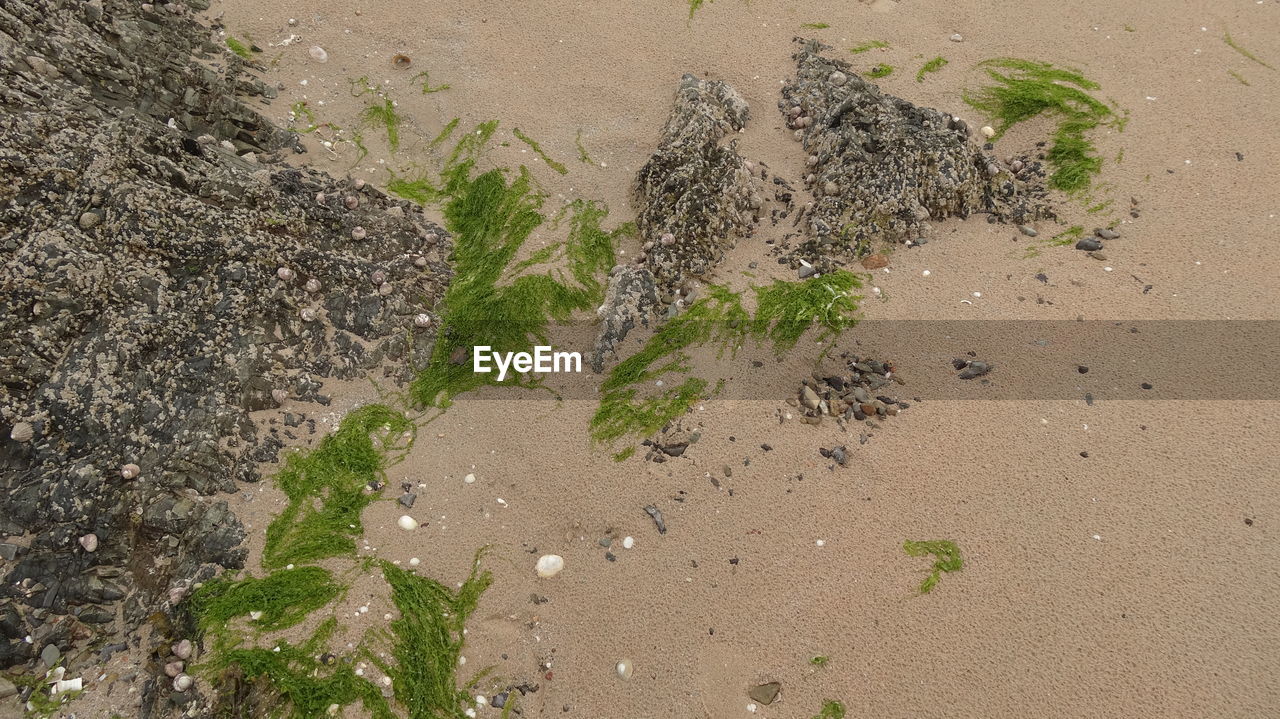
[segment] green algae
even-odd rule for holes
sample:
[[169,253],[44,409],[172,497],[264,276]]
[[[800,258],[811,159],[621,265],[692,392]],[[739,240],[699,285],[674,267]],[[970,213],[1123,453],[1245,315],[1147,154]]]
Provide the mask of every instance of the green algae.
[[1276,70],[1276,68],[1260,58],[1253,53],[1242,46],[1233,39],[1229,31],[1224,33],[1223,40],[1226,45],[1244,57],[1264,67],[1272,70]]
[[300,624],[311,612],[322,608],[344,591],[328,570],[313,566],[279,570],[261,578],[248,577],[237,579],[226,574],[204,583],[190,598],[187,607],[195,619],[199,634],[227,635],[231,620],[259,613],[247,623],[258,631],[276,631]]
[[921,595],[929,593],[938,583],[943,572],[952,572],[959,571],[963,566],[963,561],[958,547],[954,541],[948,540],[938,540],[918,541],[906,540],[903,545],[903,549],[909,556],[916,557],[931,555],[935,558],[929,573],[921,583],[918,590]]
[[708,381],[691,375],[677,385],[641,398],[640,387],[651,385],[668,373],[684,374],[691,370],[688,350],[697,346],[714,345],[719,356],[736,353],[748,338],[770,342],[779,355],[791,349],[810,328],[819,327],[819,340],[834,336],[856,323],[857,302],[862,298],[849,292],[862,285],[859,277],[844,270],[796,282],[777,281],[768,286],[755,288],[757,307],[754,317],[744,309],[740,296],[719,285],[708,286],[703,297],[658,328],[639,351],[613,367],[601,386],[602,400],[590,424],[591,437],[598,442],[610,442],[626,436],[651,434],[683,414],[696,402],[707,395]]
[[811,719],[845,719],[847,711],[845,706],[842,702],[835,700],[826,700],[823,705],[819,713]]
[[582,130],[578,130],[575,141],[576,148],[578,151],[580,163],[581,162],[588,164],[595,164],[582,142]]
[[537,156],[556,172],[562,175],[567,174],[568,170],[564,165],[550,158],[545,151],[541,148],[540,144],[525,134],[518,128],[513,128],[513,135],[531,148]]
[[871,40],[849,49],[850,53],[859,54],[875,49],[889,48],[889,43],[881,40]]
[[890,65],[881,63],[871,68],[866,74],[871,78],[878,79],[888,76],[894,72],[895,68]]
[[963,97],[968,104],[998,121],[995,138],[999,137],[1013,125],[1043,114],[1055,117],[1058,123],[1047,159],[1054,171],[1050,178],[1050,186],[1073,194],[1087,189],[1102,167],[1103,161],[1086,135],[1101,125],[1123,130],[1126,119],[1108,104],[1090,94],[1100,88],[1075,69],[1055,67],[1051,64],[1011,58],[996,58],[980,63],[994,83],[972,93],[966,92]]
[[814,22],[812,23],[805,23],[801,24],[801,27],[807,29],[826,29],[830,28],[830,24],[823,22]]
[[1245,86],[1250,86],[1250,83],[1240,73],[1233,69],[1228,69],[1228,74],[1236,80],[1241,84]]
[[392,590],[392,599],[400,615],[391,623],[393,665],[379,664],[391,678],[396,701],[408,709],[410,719],[465,718],[464,709],[474,703],[467,691],[458,689],[456,673],[464,643],[464,630],[467,619],[474,611],[479,598],[492,582],[491,573],[479,569],[483,549],[476,556],[469,574],[456,591],[435,580],[417,575],[387,562],[381,562],[383,575]]
[[253,56],[249,47],[234,37],[228,36],[225,40],[226,47],[236,55],[246,60],[252,60]]
[[450,89],[450,84],[444,84],[434,87],[430,86],[429,81],[429,75],[428,71],[423,71],[418,73],[411,78],[411,82],[419,83],[422,94],[429,94],[439,92]]
[[937,72],[950,62],[944,58],[939,56],[926,62],[917,72],[915,77],[917,82],[922,83],[926,74]]
[[313,450],[289,455],[284,468],[276,475],[276,483],[289,500],[287,506],[268,526],[263,557],[263,567],[276,568],[292,563],[300,564],[334,556],[355,556],[355,537],[362,535],[361,513],[377,496],[368,490],[369,482],[383,478],[385,468],[396,460],[389,452],[407,453],[417,428],[403,413],[379,403],[358,408],[347,414],[336,432],[326,437]]
[[320,659],[337,628],[337,620],[331,617],[322,623],[308,639],[296,646],[282,639],[270,648],[234,648],[215,654],[201,669],[214,676],[214,683],[224,685],[242,680],[267,683],[274,692],[276,703],[269,715],[301,719],[331,716],[328,708],[334,705],[344,707],[359,702],[373,719],[391,719],[395,717],[388,703],[374,684],[355,674],[351,656],[327,662]]

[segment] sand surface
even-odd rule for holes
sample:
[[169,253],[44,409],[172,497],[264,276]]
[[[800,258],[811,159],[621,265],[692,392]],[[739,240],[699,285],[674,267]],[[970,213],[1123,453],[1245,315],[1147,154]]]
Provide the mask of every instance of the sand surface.
[[[503,681],[540,685],[518,705],[527,717],[810,717],[826,699],[840,699],[853,717],[1280,717],[1280,626],[1272,598],[1280,594],[1278,406],[1267,398],[1220,401],[1039,399],[970,401],[925,398],[859,443],[857,432],[787,420],[783,397],[704,401],[681,422],[702,436],[681,458],[655,465],[639,453],[620,464],[586,438],[595,402],[498,393],[461,401],[421,429],[415,449],[387,478],[418,485],[417,532],[397,530],[394,501],[368,509],[362,553],[406,563],[445,582],[461,581],[482,544],[495,579],[470,624],[463,677],[489,664]],[[1280,2],[796,2],[715,0],[690,19],[684,2],[297,2],[280,5],[224,0],[211,7],[231,35],[253,39],[282,91],[265,113],[288,125],[291,105],[304,100],[319,120],[354,129],[364,99],[352,97],[350,80],[364,76],[396,98],[405,120],[398,152],[367,128],[363,160],[348,143],[326,151],[316,134],[298,161],[380,185],[435,161],[429,142],[450,119],[503,122],[485,166],[528,165],[555,202],[582,198],[605,201],[614,223],[633,218],[629,192],[636,172],[654,149],[682,72],[726,80],[752,105],[752,121],[739,140],[741,153],[795,179],[804,161],[775,107],[798,34],[821,38],[864,69],[885,62],[898,70],[879,84],[890,93],[970,118],[960,92],[981,82],[977,61],[1006,54],[1079,67],[1132,116],[1124,133],[1099,132],[1106,197],[1114,197],[1124,239],[1109,243],[1104,262],[1063,246],[1028,254],[1031,240],[979,218],[937,224],[929,245],[895,252],[873,281],[884,299],[863,304],[867,319],[1203,320],[1280,319],[1277,112],[1280,108],[1280,73],[1245,58],[1222,42],[1224,31],[1272,65],[1280,64]],[[762,242],[782,230],[763,226],[755,239],[739,243],[712,279],[738,288],[791,274],[766,257]],[[914,593],[929,563],[903,554],[904,539],[954,538],[967,564],[924,597]],[[352,639],[381,620],[387,600],[357,583],[340,612]],[[237,504],[257,544],[281,497],[266,482]],[[331,387],[332,408],[291,408],[319,418],[377,399],[366,383]],[[1035,120],[1001,138],[997,155],[1028,150],[1052,130]],[[518,127],[570,171],[557,175],[509,133]],[[567,569],[550,581],[535,577],[533,563],[544,552],[563,555]],[[1074,200],[1057,198],[1065,223],[1104,224]],[[855,448],[850,467],[834,468],[816,450],[837,443]],[[1212,346],[1185,355],[1188,376],[1212,372]],[[750,700],[749,686],[781,681],[780,699],[766,707]],[[938,54],[951,64],[916,83],[915,69]],[[424,94],[411,78],[422,70],[448,90]],[[531,237],[530,250],[559,239],[562,232],[544,226]],[[642,507],[660,506],[669,531],[660,535]],[[890,48],[852,56],[846,49],[874,38]],[[624,657],[634,662],[634,677],[619,680],[613,666]],[[1100,347],[1079,347],[1077,363],[1088,364]],[[407,71],[391,66],[398,52],[413,59]],[[312,60],[310,46],[324,47],[328,62]],[[593,164],[578,161],[579,138]],[[856,328],[839,345],[853,350]]]

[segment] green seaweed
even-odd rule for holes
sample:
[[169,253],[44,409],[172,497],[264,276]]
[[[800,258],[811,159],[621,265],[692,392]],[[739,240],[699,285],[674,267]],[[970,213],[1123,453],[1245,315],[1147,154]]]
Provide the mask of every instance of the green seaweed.
[[688,0],[689,10],[689,18],[692,19],[695,13],[703,6],[705,2],[710,2],[714,0]]
[[935,73],[941,69],[950,62],[943,57],[939,56],[926,62],[917,72],[915,77],[917,82],[923,82],[926,73]]
[[825,29],[830,28],[830,24],[823,22],[815,22],[813,23],[805,23],[801,24],[801,28],[812,29]]
[[395,102],[382,90],[371,83],[366,76],[350,81],[352,96],[357,97],[371,95],[367,105],[361,112],[360,117],[363,122],[384,128],[387,135],[388,144],[393,152],[398,150],[400,141],[399,128],[402,120],[396,108]]
[[562,164],[550,158],[541,147],[540,144],[522,132],[519,128],[514,128],[513,134],[532,149],[536,155],[542,159],[546,164],[559,174],[564,175],[568,172],[567,168]]
[[484,549],[476,554],[469,576],[456,591],[435,580],[421,576],[385,561],[381,563],[383,575],[391,588],[393,601],[400,616],[391,622],[390,629],[394,637],[392,653],[396,661],[393,666],[381,665],[391,679],[396,700],[407,708],[411,719],[464,718],[464,709],[473,703],[468,692],[458,689],[456,672],[464,642],[464,630],[467,619],[474,611],[479,597],[492,583],[492,574],[479,568]]
[[824,655],[816,655],[811,658],[809,663],[813,666],[821,668],[827,666],[829,662],[829,657]]
[[1084,235],[1084,227],[1079,225],[1074,225],[1066,230],[1053,236],[1047,244],[1054,246],[1065,246],[1074,244]]
[[849,49],[850,53],[859,54],[875,49],[889,48],[889,43],[879,40],[871,40]]
[[252,60],[253,56],[250,48],[234,37],[228,36],[225,40],[226,47],[236,55],[246,60]]
[[688,348],[713,344],[720,355],[735,353],[749,337],[772,342],[774,350],[780,354],[792,348],[809,328],[820,327],[819,340],[834,335],[855,324],[858,297],[848,293],[862,283],[852,272],[840,271],[798,282],[776,282],[769,286],[755,288],[757,308],[754,318],[743,308],[740,296],[719,285],[708,286],[704,296],[661,326],[639,351],[613,367],[601,386],[602,400],[590,423],[591,437],[598,442],[609,442],[625,436],[650,434],[680,416],[707,393],[708,381],[698,377],[686,377],[680,384],[640,399],[640,386],[649,386],[668,373],[684,373],[690,371]]
[[575,141],[576,147],[578,151],[580,163],[595,164],[582,142],[582,130],[578,130]]
[[237,648],[214,654],[205,668],[209,672],[223,674],[215,682],[223,682],[237,674],[247,680],[269,683],[277,696],[278,707],[269,715],[305,719],[330,716],[329,706],[343,707],[359,701],[373,719],[394,719],[394,715],[376,685],[356,675],[350,658],[328,662],[319,659],[337,627],[336,619],[331,617],[322,623],[308,639],[296,647],[283,639],[269,648]]
[[1250,86],[1250,83],[1240,73],[1233,69],[1228,69],[1228,73],[1241,84],[1245,86]]
[[299,101],[290,106],[292,117],[295,120],[300,117],[305,117],[309,124],[304,128],[295,128],[291,126],[289,129],[300,134],[308,134],[319,129],[320,125],[316,120],[314,113],[309,107],[307,101]]
[[996,139],[1013,125],[1045,113],[1057,117],[1058,123],[1047,158],[1054,171],[1050,178],[1051,186],[1069,193],[1076,193],[1088,188],[1094,176],[1100,173],[1103,161],[1086,135],[1097,127],[1105,125],[1122,130],[1126,120],[1109,105],[1091,95],[1099,86],[1071,68],[1057,68],[1050,64],[1010,58],[997,58],[980,63],[994,83],[974,93],[965,92],[964,98],[967,103],[997,120]]
[[943,572],[952,572],[959,571],[963,566],[963,561],[958,547],[954,541],[948,540],[938,540],[918,541],[906,540],[903,545],[903,549],[909,556],[916,557],[931,555],[935,558],[929,573],[921,583],[918,590],[921,595],[929,593],[938,583]]
[[186,606],[195,619],[199,633],[225,634],[232,619],[260,613],[257,618],[248,620],[249,625],[260,631],[275,631],[297,625],[310,613],[324,606],[341,594],[342,590],[328,570],[313,565],[291,569],[281,569],[261,578],[247,577],[238,579],[226,574],[204,583],[190,598]]
[[1225,32],[1223,38],[1224,43],[1244,57],[1264,67],[1274,71],[1276,68],[1258,57],[1254,54],[1236,42],[1231,36],[1229,31]]
[[384,477],[384,468],[396,459],[386,456],[390,452],[406,452],[411,445],[416,426],[402,413],[379,403],[354,409],[343,419],[337,431],[326,437],[312,450],[291,454],[275,480],[288,499],[286,507],[268,526],[263,556],[263,567],[278,568],[290,563],[303,563],[323,558],[356,554],[354,538],[362,534],[361,513],[377,496],[367,489],[369,482]]
[[826,700],[823,705],[819,713],[811,719],[845,719],[847,710],[845,706],[842,702],[835,700]]
[[870,77],[876,79],[886,77],[893,73],[895,69],[893,66],[881,63],[871,68],[866,74]]
[[434,148],[448,140],[456,129],[460,122],[460,118],[455,117],[448,123],[442,129],[429,143],[429,148]]
[[448,90],[451,86],[447,84],[440,85],[433,88],[429,83],[429,76],[428,71],[423,71],[418,73],[411,78],[411,82],[417,82],[420,80],[422,95]]
[[636,449],[634,446],[628,446],[621,451],[616,453],[612,457],[613,461],[620,463],[631,457],[634,453]]

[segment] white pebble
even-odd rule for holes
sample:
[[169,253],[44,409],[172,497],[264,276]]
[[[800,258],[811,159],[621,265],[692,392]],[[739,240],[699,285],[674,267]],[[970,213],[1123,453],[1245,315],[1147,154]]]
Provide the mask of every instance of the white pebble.
[[413,557],[408,562],[410,566],[419,566],[421,560],[417,557]]
[[635,545],[635,540],[633,536],[628,536],[623,539],[622,545],[626,549],[632,549]]
[[931,271],[927,269],[922,271],[922,276],[923,276],[927,277],[931,275]]
[[815,542],[816,546],[821,547],[825,546],[825,540],[819,539]]
[[619,677],[625,680],[630,679],[633,673],[633,663],[628,659],[623,659],[618,661],[615,667],[616,672]]
[[973,297],[978,298],[982,296],[981,292],[976,291],[972,293]]
[[980,130],[984,137],[989,138],[987,139],[993,138],[996,133],[994,129],[990,126],[983,126]]
[[960,33],[955,33],[950,36],[949,39],[954,42],[962,42],[964,38]]
[[401,529],[408,531],[418,530],[419,524],[415,519],[408,515],[403,515],[398,519],[398,524]]
[[320,46],[312,46],[309,50],[309,54],[311,58],[320,63],[324,63],[327,62],[328,56],[327,52]]
[[564,561],[563,557],[553,554],[548,554],[541,557],[537,560],[536,567],[536,572],[540,578],[549,578],[559,573],[564,567]]
[[475,475],[473,473],[469,473],[463,479],[464,483],[471,484],[475,483],[476,479]]

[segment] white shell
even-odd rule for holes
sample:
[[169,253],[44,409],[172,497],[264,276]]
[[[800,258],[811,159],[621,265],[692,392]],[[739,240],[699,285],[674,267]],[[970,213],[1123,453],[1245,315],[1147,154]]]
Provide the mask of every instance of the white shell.
[[618,661],[615,667],[616,672],[619,677],[625,680],[631,678],[634,669],[631,660],[627,659],[623,659]]
[[424,328],[431,326],[431,318],[429,314],[423,313],[418,313],[414,319],[414,323],[417,327]]
[[410,566],[419,566],[421,560],[417,557],[413,557],[408,562]]
[[276,274],[278,278],[285,281],[289,281],[293,279],[295,275],[293,271],[287,267],[283,267],[277,268]]
[[303,321],[308,322],[314,321],[316,318],[316,314],[314,310],[310,308],[305,308],[300,311],[300,317]]
[[359,205],[359,198],[353,195],[349,195],[344,198],[344,202],[345,206],[349,209],[356,209]]
[[175,678],[183,672],[185,665],[183,661],[179,660],[165,664],[164,672],[167,676]]
[[375,285],[381,285],[387,281],[387,276],[385,272],[381,270],[375,270],[371,275],[371,282]]
[[367,231],[362,226],[358,226],[353,229],[351,233],[351,237],[356,240],[364,240],[367,236]]
[[378,287],[378,291],[379,295],[383,296],[387,296],[391,294],[393,290],[393,286],[389,283],[384,282]]
[[176,691],[185,691],[193,687],[194,681],[190,675],[183,673],[174,678],[173,686]]
[[626,536],[623,540],[622,544],[625,549],[630,549],[634,547],[635,543],[635,539],[631,536]]
[[264,614],[264,612],[260,610],[254,610],[249,612],[250,619],[255,621],[260,619]]
[[173,654],[180,659],[185,660],[190,658],[192,654],[193,646],[190,640],[184,639],[172,646]]
[[402,530],[411,531],[418,529],[419,525],[418,521],[408,515],[402,515],[398,521],[398,525]]
[[536,567],[536,571],[539,577],[545,578],[549,578],[559,573],[564,567],[564,560],[561,556],[552,554],[542,556],[537,560]]
[[34,436],[34,429],[31,423],[27,422],[19,422],[13,426],[10,433],[10,437],[13,441],[20,442],[29,442]]
[[277,405],[283,405],[288,398],[288,394],[285,390],[277,388],[272,390],[271,394],[273,399]]
[[426,267],[428,263],[427,257],[419,256],[413,260],[414,265],[420,268]]
[[51,690],[51,694],[55,694],[69,692],[80,691],[83,687],[81,677],[67,680],[59,680],[55,682]]
[[362,178],[357,178],[354,182],[354,187],[358,190],[362,189],[366,184],[366,180]]
[[136,478],[140,475],[141,471],[139,466],[132,463],[123,465],[120,472],[122,478],[128,480]]
[[90,533],[79,538],[79,542],[86,552],[95,552],[98,547],[99,541],[96,534]]
[[318,292],[321,288],[321,283],[316,279],[312,278],[307,281],[304,286],[305,290],[310,293],[314,293]]
[[309,54],[311,58],[320,63],[325,63],[328,59],[328,54],[321,46],[312,46],[309,50]]

